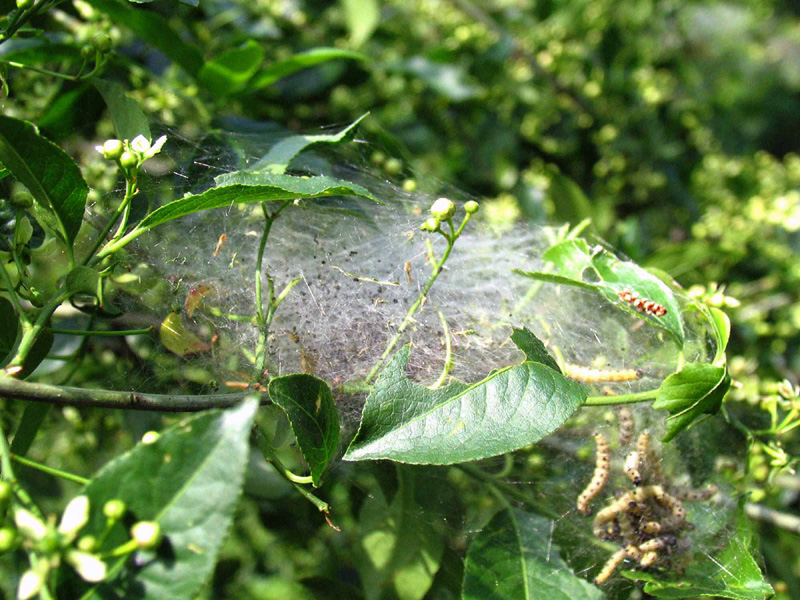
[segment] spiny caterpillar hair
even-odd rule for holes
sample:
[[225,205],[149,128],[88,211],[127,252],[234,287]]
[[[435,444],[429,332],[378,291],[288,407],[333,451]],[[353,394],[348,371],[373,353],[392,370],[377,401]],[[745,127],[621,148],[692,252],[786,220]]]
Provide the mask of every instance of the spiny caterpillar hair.
[[608,383],[634,381],[640,378],[642,374],[641,370],[627,369],[600,369],[572,364],[567,364],[565,368],[565,375],[570,378],[583,383]]
[[649,315],[658,316],[662,316],[666,314],[667,310],[664,306],[644,298],[640,298],[635,292],[627,289],[618,292],[619,297],[624,301],[632,305],[638,310],[642,311]]
[[601,492],[608,478],[610,467],[610,446],[604,434],[597,432],[594,436],[596,444],[596,460],[593,476],[586,488],[579,496],[577,502],[577,507],[578,511],[584,514],[588,514],[591,501]]

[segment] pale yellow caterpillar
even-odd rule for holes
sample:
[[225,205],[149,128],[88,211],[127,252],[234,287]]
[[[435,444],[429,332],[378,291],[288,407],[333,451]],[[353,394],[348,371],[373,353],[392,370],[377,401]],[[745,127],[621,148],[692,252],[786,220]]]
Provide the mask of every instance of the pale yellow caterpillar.
[[610,467],[610,447],[608,441],[604,435],[598,432],[594,437],[596,444],[596,461],[593,476],[588,485],[580,495],[577,501],[577,507],[580,512],[588,515],[590,502],[601,492],[608,478]]
[[632,412],[627,407],[623,407],[618,411],[619,427],[619,445],[622,447],[628,445],[628,444],[632,438],[635,426]]
[[570,378],[583,383],[610,383],[638,380],[641,376],[641,371],[632,369],[618,369],[614,370],[608,369],[599,369],[571,364],[567,364],[565,368],[565,375]]
[[595,583],[602,584],[607,581],[616,569],[625,559],[628,555],[628,552],[626,548],[622,548],[612,555],[595,578]]
[[643,480],[640,468],[641,460],[640,454],[637,450],[627,455],[624,464],[624,472],[634,485],[638,486],[642,484]]
[[686,511],[681,501],[669,494],[660,486],[650,486],[652,489],[652,494],[657,503],[666,509],[670,511],[671,515],[662,525],[663,528],[672,530],[680,527],[684,525],[686,517]]
[[687,502],[697,502],[706,501],[712,498],[718,491],[718,487],[712,484],[702,489],[694,489],[686,487],[674,487],[670,488],[670,492],[676,499]]
[[648,483],[661,486],[664,482],[664,477],[660,461],[652,446],[650,433],[644,430],[640,435],[637,441],[637,449],[644,468],[644,478]]
[[658,558],[658,552],[655,550],[643,553],[641,557],[639,562],[642,567],[648,567],[654,564]]

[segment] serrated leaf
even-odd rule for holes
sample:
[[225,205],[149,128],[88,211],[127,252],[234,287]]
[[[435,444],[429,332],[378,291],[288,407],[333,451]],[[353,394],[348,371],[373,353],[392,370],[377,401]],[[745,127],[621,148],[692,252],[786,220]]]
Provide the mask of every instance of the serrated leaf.
[[346,25],[349,32],[349,41],[355,47],[359,47],[370,38],[377,27],[380,23],[380,6],[378,0],[341,0],[341,4],[344,11]]
[[602,600],[605,596],[601,590],[575,574],[560,556],[559,547],[550,542],[552,526],[551,521],[540,516],[511,508],[500,512],[484,527],[471,544],[466,557],[462,600]]
[[510,338],[516,346],[525,353],[528,362],[537,362],[550,367],[560,373],[561,371],[556,362],[548,353],[543,343],[531,332],[525,328],[520,329],[514,329]]
[[744,512],[740,509],[737,516],[734,533],[721,550],[711,553],[695,553],[694,559],[680,577],[671,581],[658,579],[657,574],[640,572],[626,572],[622,574],[627,578],[638,581],[645,581],[644,591],[648,594],[661,598],[689,598],[704,597],[727,598],[734,600],[762,600],[773,595],[775,590],[766,582],[754,556],[756,549],[751,524]]
[[268,388],[270,399],[286,413],[304,458],[310,469],[314,486],[318,486],[324,471],[335,454],[339,440],[339,422],[338,411],[331,390],[324,381],[308,374],[292,374],[275,378],[270,381]]
[[121,140],[127,139],[132,140],[140,135],[144,136],[148,141],[152,141],[151,131],[146,117],[135,100],[126,95],[121,85],[114,82],[93,78],[92,83],[101,95],[109,110],[117,137]]
[[325,143],[333,144],[349,140],[355,128],[369,113],[366,113],[337,133],[333,134],[307,135],[295,135],[284,139],[276,144],[256,163],[244,171],[222,174],[214,179],[217,186],[229,185],[237,182],[238,173],[261,173],[284,174],[293,158],[299,153],[313,145]]
[[31,123],[0,115],[0,162],[22,183],[26,186],[42,211],[47,225],[58,235],[71,251],[72,244],[82,223],[88,188],[75,162],[60,148],[39,134],[35,126]]
[[151,213],[136,226],[142,232],[172,220],[200,211],[231,206],[236,203],[268,202],[304,198],[330,197],[340,195],[354,195],[377,201],[367,189],[357,184],[322,176],[305,178],[283,175],[240,172],[231,175],[231,184],[210,189],[200,194],[186,196],[162,206]]
[[382,372],[366,402],[358,432],[344,456],[344,460],[368,460],[385,459],[418,464],[449,464],[479,459],[509,452],[537,441],[550,434],[568,419],[586,399],[587,392],[585,387],[545,365],[529,362],[495,371],[483,380],[471,385],[455,382],[443,388],[431,390],[408,379],[404,371],[410,355],[410,345],[397,352]]
[[253,40],[248,40],[238,48],[229,49],[213,59],[206,62],[199,71],[198,80],[216,96],[222,97],[237,93],[246,87],[247,83],[259,69],[264,59],[265,53],[260,44]]
[[[0,297],[0,366],[4,366],[7,361],[11,359],[11,354],[16,345],[18,336],[20,332],[20,325],[19,318],[15,311],[11,302],[4,297]],[[1,264],[0,268],[5,268]]]
[[198,48],[184,41],[182,36],[172,28],[166,19],[157,13],[147,10],[136,9],[114,0],[87,0],[90,4],[98,9],[118,25],[129,29],[150,45],[159,50],[169,59],[179,65],[191,75],[196,77],[203,64],[202,54]]
[[398,491],[389,503],[380,488],[373,488],[359,515],[359,528],[361,532],[358,549],[359,557],[357,564],[366,600],[377,600],[388,597],[404,600],[422,600],[429,589],[440,566],[444,545],[441,529],[435,526],[435,520],[439,518],[433,509],[425,510],[415,495],[417,475],[410,467],[398,466]]
[[653,409],[665,409],[671,414],[667,419],[667,432],[662,441],[667,442],[704,414],[716,414],[719,410],[724,396],[730,386],[731,379],[726,368],[705,364],[687,364],[679,371],[669,376],[659,387]]
[[255,90],[270,86],[277,81],[301,70],[333,60],[352,60],[368,62],[372,60],[369,56],[353,50],[323,47],[296,54],[285,60],[273,63],[256,75],[250,83],[249,88]]
[[[101,507],[112,498],[125,501],[131,520],[158,521],[165,539],[156,552],[139,552],[134,566],[125,558],[109,563],[109,582],[98,585],[84,597],[105,598],[126,597],[132,586],[138,589],[137,596],[154,600],[192,599],[212,574],[219,550],[230,526],[243,483],[249,451],[249,436],[258,401],[250,400],[229,411],[209,411],[184,420],[162,433],[155,443],[139,445],[129,452],[117,458],[100,470],[82,492],[89,497],[91,507]],[[89,523],[81,533],[100,536],[106,524],[101,510],[92,509]],[[102,548],[107,550],[127,539],[128,535],[119,525]],[[121,569],[122,577],[114,579]]]

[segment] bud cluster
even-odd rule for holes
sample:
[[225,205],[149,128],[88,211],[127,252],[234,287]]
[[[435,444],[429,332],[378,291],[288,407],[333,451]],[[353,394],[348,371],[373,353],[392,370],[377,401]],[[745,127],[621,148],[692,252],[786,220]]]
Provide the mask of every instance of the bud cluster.
[[162,136],[152,143],[143,135],[139,135],[131,141],[126,140],[110,139],[95,148],[104,158],[115,161],[128,176],[134,175],[145,161],[158,154],[166,141],[166,136]]

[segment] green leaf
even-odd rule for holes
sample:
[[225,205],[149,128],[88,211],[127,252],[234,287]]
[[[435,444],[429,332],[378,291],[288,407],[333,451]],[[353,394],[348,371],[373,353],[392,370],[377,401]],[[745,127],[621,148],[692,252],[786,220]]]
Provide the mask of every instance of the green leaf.
[[585,400],[587,393],[585,387],[565,377],[548,366],[530,362],[492,372],[487,378],[475,384],[453,383],[443,388],[431,390],[408,379],[404,371],[409,358],[410,345],[396,353],[379,377],[364,407],[360,427],[345,455],[344,460],[365,460],[386,459],[419,464],[449,464],[479,459],[512,451],[537,441],[550,434],[568,419]]
[[72,244],[82,223],[88,188],[75,162],[60,148],[40,135],[33,124],[0,115],[0,162],[22,183],[27,187],[42,210],[37,216],[46,220],[45,224],[59,236],[71,252]]
[[339,195],[354,195],[377,201],[368,190],[357,184],[321,176],[304,178],[285,175],[240,172],[230,174],[229,185],[212,188],[200,194],[186,196],[158,208],[142,220],[137,227],[142,232],[169,221],[200,211],[231,206],[236,203],[245,203],[277,201],[305,198],[332,197]]
[[11,452],[20,456],[25,456],[30,448],[42,424],[52,408],[52,404],[40,402],[28,402],[25,407],[21,420],[15,431],[14,437],[10,448]]
[[[622,260],[600,247],[590,248],[584,239],[574,239],[555,244],[542,255],[544,259],[554,264],[559,271],[555,274],[523,271],[515,269],[514,272],[534,279],[593,290],[623,310],[669,332],[675,340],[679,347],[683,347],[685,335],[681,309],[670,287],[648,271],[632,262]],[[641,297],[655,302],[665,307],[668,311],[662,316],[650,315],[636,309],[619,297],[619,293],[628,289]]]
[[173,29],[165,18],[148,10],[136,9],[114,0],[87,0],[90,4],[105,14],[118,25],[129,29],[148,44],[159,50],[168,58],[179,65],[191,75],[196,78],[203,65],[202,54],[198,48],[184,41],[181,35]]
[[114,82],[93,78],[92,83],[98,90],[109,109],[117,137],[121,140],[127,139],[132,140],[142,134],[149,142],[153,140],[147,119],[136,101],[126,95],[121,85]]
[[310,468],[314,486],[318,486],[323,472],[335,454],[339,440],[339,420],[337,408],[330,388],[324,381],[308,374],[293,374],[285,376],[277,377],[270,381],[268,388],[270,399],[285,411],[304,458]]
[[65,286],[70,295],[77,294],[87,294],[97,297],[100,281],[100,274],[95,270],[85,266],[77,266],[68,273],[65,280]]
[[221,186],[239,182],[240,173],[261,173],[284,174],[293,158],[302,151],[313,145],[323,143],[337,143],[350,140],[356,126],[370,113],[366,113],[336,134],[304,135],[295,135],[282,140],[276,144],[257,162],[246,170],[232,173],[226,173],[215,178],[216,186]]
[[346,25],[349,32],[349,41],[355,47],[359,47],[369,39],[380,23],[380,6],[378,0],[341,0],[341,4],[344,11]]
[[397,492],[390,504],[379,487],[372,490],[359,515],[360,538],[358,567],[366,600],[378,600],[387,596],[401,600],[422,600],[429,589],[440,566],[444,545],[441,529],[436,527],[438,517],[433,509],[425,510],[416,497],[416,473],[408,467],[398,467],[399,484]]
[[47,329],[40,332],[23,363],[23,368],[16,378],[23,379],[29,377],[48,355],[52,347],[54,340],[54,335]]
[[558,546],[551,543],[552,522],[544,517],[511,508],[498,513],[475,538],[467,552],[461,600],[602,600],[605,596],[602,591],[582,578],[576,576],[561,557]]
[[247,40],[244,44],[237,48],[228,49],[220,55],[204,64],[198,75],[198,80],[216,96],[223,97],[236,93],[245,88],[247,83],[259,69],[264,59],[265,53],[261,45],[253,40]]
[[[184,420],[162,433],[155,443],[139,445],[102,468],[83,490],[90,500],[91,520],[82,533],[100,536],[105,528],[105,519],[98,508],[111,499],[121,499],[127,504],[131,520],[159,522],[165,539],[156,552],[139,552],[136,567],[131,564],[116,582],[113,577],[126,563],[125,557],[109,564],[109,581],[93,588],[94,597],[127,597],[125,589],[138,588],[138,597],[154,600],[193,599],[212,574],[219,550],[230,526],[243,483],[249,451],[249,436],[258,401],[250,400],[230,411],[209,411]],[[129,537],[120,525],[102,548],[108,550]]]
[[667,419],[667,432],[662,441],[668,442],[680,432],[688,427],[703,414],[715,414],[719,411],[723,398],[730,386],[731,379],[726,368],[705,364],[687,364],[679,371],[669,376],[658,389],[653,408],[666,410],[671,414]]
[[511,336],[513,343],[521,350],[525,353],[527,362],[537,362],[550,367],[560,373],[561,371],[556,362],[548,353],[543,343],[531,332],[525,328],[520,329],[514,329]]
[[367,55],[351,50],[336,48],[328,48],[324,47],[297,54],[285,60],[274,63],[257,74],[250,83],[249,88],[255,90],[270,86],[277,81],[301,70],[320,64],[334,60],[344,59],[368,62],[372,60]]
[[[11,357],[11,353],[15,348],[20,331],[20,322],[12,304],[8,299],[0,296],[0,366],[4,366]],[[0,268],[5,268],[1,264]]]
[[734,600],[762,600],[773,595],[774,591],[766,581],[754,557],[756,547],[750,522],[743,510],[739,509],[734,533],[721,550],[710,553],[695,553],[694,559],[687,568],[685,573],[676,580],[668,581],[658,579],[656,574],[640,572],[623,572],[623,576],[633,580],[645,581],[644,592],[658,598],[688,598],[705,597],[728,598]]
[[708,308],[711,318],[711,322],[715,337],[716,349],[714,362],[715,366],[723,366],[726,362],[726,350],[730,336],[731,327],[730,320],[726,313],[719,309],[712,307]]

